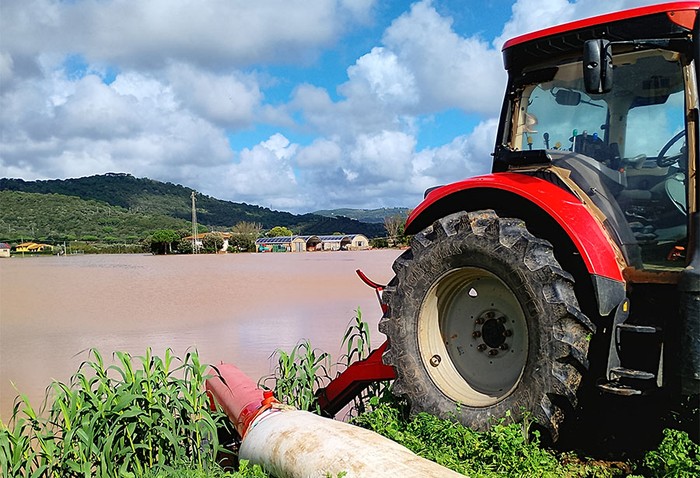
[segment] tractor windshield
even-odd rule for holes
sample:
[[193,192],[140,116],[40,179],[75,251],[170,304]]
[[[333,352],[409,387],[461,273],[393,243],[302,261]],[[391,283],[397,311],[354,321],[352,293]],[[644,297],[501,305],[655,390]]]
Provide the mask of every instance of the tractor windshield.
[[558,65],[551,79],[525,87],[520,101],[513,133],[513,149],[523,150],[546,149],[555,166],[570,170],[572,179],[592,198],[614,227],[614,236],[620,239],[630,262],[637,267],[682,267],[687,236],[686,175],[688,161],[685,135],[684,76],[680,54],[663,50],[643,50],[614,55],[613,89],[608,93],[591,96],[585,92],[581,62]]

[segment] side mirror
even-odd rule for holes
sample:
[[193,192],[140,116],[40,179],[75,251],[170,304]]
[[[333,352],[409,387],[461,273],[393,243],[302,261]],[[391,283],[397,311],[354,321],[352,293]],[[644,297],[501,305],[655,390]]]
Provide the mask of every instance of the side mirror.
[[612,90],[613,80],[612,69],[613,71],[611,46],[609,40],[600,39],[595,40],[588,40],[584,43],[583,62],[583,75],[586,92],[590,94],[595,94],[606,93]]

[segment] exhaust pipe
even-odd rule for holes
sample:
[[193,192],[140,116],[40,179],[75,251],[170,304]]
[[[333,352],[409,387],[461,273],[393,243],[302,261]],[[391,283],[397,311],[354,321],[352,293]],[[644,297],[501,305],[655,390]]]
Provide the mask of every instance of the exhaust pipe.
[[443,478],[464,477],[462,475],[416,455],[406,448],[374,432],[352,425],[280,405],[269,392],[264,392],[256,387],[252,380],[231,364],[220,364],[206,383],[207,390],[221,406],[236,428],[241,438],[238,457],[260,465],[268,472],[279,478],[300,478],[336,476],[342,473],[347,477],[385,477],[422,478],[426,477]]

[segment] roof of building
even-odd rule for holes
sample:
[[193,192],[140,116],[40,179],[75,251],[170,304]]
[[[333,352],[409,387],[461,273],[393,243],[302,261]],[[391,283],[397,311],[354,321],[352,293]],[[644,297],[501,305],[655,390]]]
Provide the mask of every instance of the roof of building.
[[302,236],[298,235],[292,236],[280,236],[267,238],[260,238],[256,240],[256,244],[289,244],[296,240],[302,240],[308,242],[312,240],[323,242],[338,242],[351,241],[356,237],[362,235],[358,234],[353,234],[349,235],[325,235],[317,236],[313,235],[309,236]]
[[260,238],[256,240],[256,244],[290,244],[293,240],[298,239],[306,240],[311,236],[276,236],[278,237]]
[[335,242],[352,241],[356,237],[362,235],[358,234],[352,234],[348,235],[326,235],[318,236],[322,242]]

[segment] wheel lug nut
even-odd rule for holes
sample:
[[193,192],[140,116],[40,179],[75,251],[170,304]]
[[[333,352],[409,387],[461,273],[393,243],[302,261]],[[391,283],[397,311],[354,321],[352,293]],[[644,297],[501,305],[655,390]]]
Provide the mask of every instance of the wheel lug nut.
[[475,324],[480,325],[484,323],[484,319],[480,317],[475,320]]
[[495,312],[493,311],[489,311],[486,313],[486,317],[490,319],[494,318],[495,316]]
[[509,348],[508,344],[504,343],[500,345],[500,349],[504,351],[509,349]]
[[483,352],[487,348],[486,344],[482,344],[484,343],[480,344],[479,344],[477,348],[478,351]]
[[513,333],[512,330],[511,330],[508,329],[504,331],[503,334],[505,337],[509,337],[512,336]]
[[488,353],[489,356],[496,356],[498,354],[498,350],[496,349],[490,349]]
[[430,360],[430,365],[434,367],[436,367],[440,364],[441,360],[441,357],[438,355],[433,355]]
[[478,338],[482,336],[482,333],[479,331],[475,331],[475,333],[474,331],[472,335],[473,337],[474,338]]
[[503,324],[507,321],[506,320],[505,316],[502,316],[498,318],[498,322],[502,324]]

